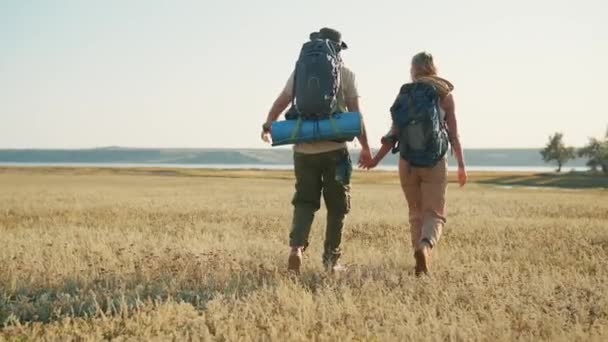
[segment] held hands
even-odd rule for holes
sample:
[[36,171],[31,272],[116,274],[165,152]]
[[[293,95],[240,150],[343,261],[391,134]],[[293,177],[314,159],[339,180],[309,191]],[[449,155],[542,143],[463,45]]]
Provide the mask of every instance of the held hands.
[[359,165],[360,168],[366,170],[370,170],[374,168],[378,165],[380,160],[379,160],[378,156],[376,156],[372,158],[370,153],[370,158],[366,161],[360,160],[358,165]]
[[379,160],[375,157],[371,159],[370,158],[369,162],[365,163],[362,164],[361,162],[359,165],[359,167],[366,170],[370,170],[374,168],[379,164]]
[[366,169],[369,164],[371,163],[372,159],[371,151],[368,146],[368,148],[363,148],[360,153],[358,162],[358,166],[361,168]]
[[362,167],[363,169],[363,165],[365,165],[369,164],[372,158],[372,153],[369,148],[365,148],[361,149],[361,153],[359,155],[359,162],[357,163],[361,169]]
[[372,159],[370,154],[370,157],[367,162],[359,163],[359,167],[368,170],[375,168],[391,150],[395,143],[395,140],[387,141],[383,137],[382,141],[382,146],[377,152],[376,154]]

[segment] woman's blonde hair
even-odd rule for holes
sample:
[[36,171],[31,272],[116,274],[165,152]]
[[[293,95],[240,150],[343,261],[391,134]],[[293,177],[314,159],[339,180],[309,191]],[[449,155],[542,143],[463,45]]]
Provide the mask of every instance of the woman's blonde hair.
[[429,76],[437,76],[437,69],[433,61],[433,57],[430,53],[426,52],[421,52],[417,54],[412,58],[412,65],[414,69],[414,74],[413,72],[415,78]]

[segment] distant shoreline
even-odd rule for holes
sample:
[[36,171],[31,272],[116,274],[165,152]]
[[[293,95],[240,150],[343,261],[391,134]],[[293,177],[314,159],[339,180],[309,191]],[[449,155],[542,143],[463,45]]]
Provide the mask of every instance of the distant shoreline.
[[[188,164],[156,163],[66,163],[59,162],[57,163],[24,162],[0,162],[0,167],[19,168],[111,168],[131,169],[144,168],[190,169],[213,170],[251,170],[268,171],[273,170],[288,171],[293,169],[293,165],[289,164]],[[496,166],[474,165],[468,165],[467,170],[474,172],[488,172],[541,173],[551,173],[555,171],[555,168],[550,166],[545,167],[533,166]],[[381,165],[373,171],[398,171],[398,165]],[[587,168],[578,166],[569,168],[566,164],[563,171],[564,173],[573,171],[578,172],[582,172],[587,171]],[[456,167],[450,164],[449,171],[455,171]]]
[[[0,164],[21,166],[25,165],[42,166],[54,165],[59,166],[164,167],[197,168],[258,169],[290,169],[293,162],[293,151],[288,149],[149,149],[102,148],[98,149],[62,150],[5,150],[0,149]],[[465,158],[470,170],[537,172],[550,172],[554,166],[543,162],[539,149],[465,149]],[[380,165],[383,170],[396,170],[398,163],[398,155],[392,154],[386,157]],[[581,158],[577,158],[568,162],[564,167],[565,172],[571,169],[581,170],[585,169],[587,160]],[[351,160],[356,161],[359,156],[359,150],[351,149]],[[448,165],[456,165],[453,157],[448,154]]]

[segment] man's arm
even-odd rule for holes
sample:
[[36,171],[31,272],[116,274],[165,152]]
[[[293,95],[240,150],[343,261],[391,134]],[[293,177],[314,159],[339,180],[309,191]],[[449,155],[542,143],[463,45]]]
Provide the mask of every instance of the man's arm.
[[288,79],[283,89],[280,94],[276,99],[273,104],[268,114],[265,122],[262,127],[262,132],[261,137],[263,141],[269,142],[269,138],[268,136],[270,132],[272,122],[276,121],[291,102],[293,97],[292,92],[293,88],[294,76],[293,72]]
[[266,142],[270,142],[269,134],[271,129],[271,124],[278,119],[281,114],[287,107],[292,101],[292,96],[285,91],[282,91],[281,93],[274,102],[267,116],[266,121],[262,126],[261,139]]
[[281,114],[287,107],[291,102],[292,99],[291,96],[283,91],[277,98],[274,102],[267,116],[266,123],[270,124],[278,119]]
[[356,112],[360,113],[361,117],[361,134],[357,138],[361,145],[362,149],[366,149],[369,150],[368,140],[364,122],[363,117],[360,110],[359,101],[358,97],[354,97],[349,99],[346,99],[346,103],[347,107],[350,112]]
[[346,99],[347,109],[351,112],[358,112],[361,116],[361,134],[357,138],[360,143],[362,148],[360,154],[358,164],[360,167],[364,167],[369,164],[372,158],[367,136],[365,125],[362,114],[360,109],[358,97],[351,97]]

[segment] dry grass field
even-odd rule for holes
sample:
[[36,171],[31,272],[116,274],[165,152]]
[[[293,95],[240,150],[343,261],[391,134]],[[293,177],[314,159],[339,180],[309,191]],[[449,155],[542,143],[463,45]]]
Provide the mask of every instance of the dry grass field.
[[414,278],[412,251],[408,242],[407,210],[394,174],[382,173],[357,173],[354,180],[352,210],[345,232],[343,262],[350,266],[347,272],[330,276],[321,269],[324,212],[320,210],[313,228],[311,248],[306,253],[302,275],[293,278],[285,272],[293,183],[288,172],[258,172],[191,174],[176,171],[140,172],[117,172],[93,170],[0,169],[0,340],[30,341],[35,340],[79,341],[113,339],[117,340],[320,341],[608,341],[608,190],[502,188],[492,185],[472,184],[463,190],[450,185],[448,224],[433,261],[431,277]]

